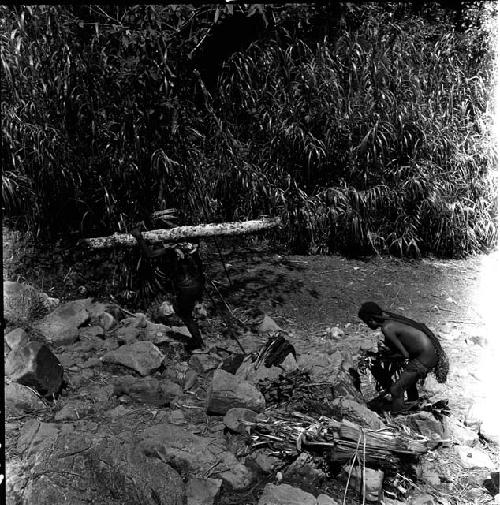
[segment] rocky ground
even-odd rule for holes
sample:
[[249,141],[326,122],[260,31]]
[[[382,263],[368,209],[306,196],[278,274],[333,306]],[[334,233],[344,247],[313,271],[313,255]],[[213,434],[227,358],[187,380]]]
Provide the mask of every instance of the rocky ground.
[[[4,296],[8,325],[5,339],[7,468],[8,501],[12,504],[232,504],[352,504],[367,501],[389,504],[493,504],[498,490],[498,443],[496,394],[486,385],[493,384],[497,350],[491,332],[494,300],[482,296],[498,266],[494,256],[457,261],[405,262],[387,259],[361,261],[332,257],[288,257],[257,250],[233,252],[225,258],[231,284],[216,257],[207,256],[209,283],[207,300],[198,312],[207,346],[203,351],[187,354],[183,345],[189,335],[173,316],[155,324],[149,314],[119,305],[85,287],[85,297],[63,291],[43,267],[24,268],[24,283],[4,283]],[[430,376],[425,385],[423,407],[447,399],[451,414],[443,416],[430,408],[402,416],[379,416],[365,406],[375,393],[369,375],[362,375],[361,393],[355,389],[350,372],[364,350],[376,349],[377,334],[360,325],[355,316],[360,302],[370,299],[426,323],[441,335],[452,366],[448,384],[440,385]],[[287,352],[284,361],[268,367],[248,355],[261,350],[269,338],[282,336],[295,347],[296,357]],[[4,281],[20,268],[20,259],[15,250],[4,247]],[[337,460],[329,443],[344,442],[355,433],[348,459]],[[372,444],[381,437],[385,445],[371,453]],[[47,292],[25,287],[28,281]],[[400,452],[404,442],[413,455]]]

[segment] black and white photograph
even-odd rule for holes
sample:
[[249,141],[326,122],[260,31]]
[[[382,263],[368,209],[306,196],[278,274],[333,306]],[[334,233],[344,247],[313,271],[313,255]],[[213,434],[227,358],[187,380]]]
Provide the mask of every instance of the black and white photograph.
[[319,1],[249,3],[219,0],[215,2],[0,4],[2,221],[4,376],[0,477],[4,504],[23,505],[500,505],[500,371],[498,216],[500,117],[500,65],[498,3],[494,1]]

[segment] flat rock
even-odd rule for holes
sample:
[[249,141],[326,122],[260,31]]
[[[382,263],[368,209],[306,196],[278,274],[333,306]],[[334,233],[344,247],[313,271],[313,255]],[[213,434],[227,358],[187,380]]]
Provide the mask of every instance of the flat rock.
[[12,382],[6,386],[4,391],[5,397],[5,407],[8,414],[12,409],[16,409],[25,412],[48,410],[48,408],[38,396],[32,391],[26,387],[15,382]]
[[332,407],[338,408],[340,415],[362,426],[377,430],[383,427],[384,424],[378,415],[367,407],[349,398],[336,398],[332,403]]
[[257,413],[251,410],[244,408],[230,408],[225,415],[223,421],[226,427],[230,429],[231,431],[243,434],[247,432],[247,427],[243,421],[251,422],[255,422],[257,415]]
[[317,505],[317,499],[311,494],[300,489],[287,484],[276,485],[269,483],[264,488],[262,494],[259,499],[258,505]]
[[76,300],[64,304],[59,307],[40,321],[34,324],[33,327],[41,332],[48,341],[56,345],[60,345],[71,344],[77,340],[79,336],[79,328],[85,324],[90,320],[90,316],[86,309],[89,300]]
[[212,479],[210,478],[206,479],[193,477],[195,478],[190,478],[187,484],[186,494],[187,498],[187,505],[212,505],[220,491],[222,484],[222,479]]
[[5,341],[11,350],[29,342],[29,335],[24,328],[18,328],[14,330],[5,335]]
[[254,386],[248,382],[240,379],[233,375],[218,368],[215,372],[207,394],[207,412],[216,415],[225,415],[229,409],[240,407],[245,408],[259,412],[265,408],[265,399],[259,390]]
[[29,479],[29,483],[24,492],[23,502],[32,505],[51,505],[61,503],[70,503],[74,505],[82,505],[87,503],[110,504],[140,503],[142,505],[156,505],[160,504],[177,505],[185,505],[185,486],[177,472],[157,458],[148,458],[135,446],[129,434],[114,438],[92,438],[85,432],[60,433],[50,447],[44,448],[38,452],[35,463],[30,470],[32,475],[38,477]]
[[460,457],[460,461],[463,467],[468,469],[477,468],[486,468],[490,470],[494,470],[495,466],[488,454],[476,448],[465,446],[455,446],[454,449]]
[[223,441],[206,436],[199,436],[194,434],[189,430],[182,427],[166,423],[161,423],[144,430],[140,436],[141,440],[140,446],[146,455],[159,457],[178,471],[182,476],[201,477],[215,477],[222,478],[235,489],[243,489],[251,483],[253,476],[251,471],[236,458],[234,454],[226,450]]
[[6,361],[5,368],[6,375],[20,384],[31,387],[42,395],[50,395],[56,393],[61,387],[63,380],[63,369],[59,361],[46,345],[39,342],[30,342],[23,346],[15,348],[9,355]]
[[124,345],[113,351],[106,353],[102,358],[103,362],[118,364],[137,371],[140,375],[145,376],[158,369],[162,364],[164,357],[163,353],[152,343],[148,341],[141,341],[128,345]]
[[114,391],[115,395],[120,396],[126,394],[135,401],[158,406],[168,406],[172,400],[183,394],[182,388],[178,385],[168,380],[160,380],[153,378],[138,378],[129,375],[122,377],[116,379],[114,383]]

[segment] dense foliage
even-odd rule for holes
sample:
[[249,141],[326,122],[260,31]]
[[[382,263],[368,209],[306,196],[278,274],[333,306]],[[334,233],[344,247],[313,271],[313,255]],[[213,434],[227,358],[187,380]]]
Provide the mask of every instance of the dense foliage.
[[460,18],[434,7],[414,12],[411,6],[346,5],[333,11],[321,6],[252,6],[240,11],[215,6],[61,7],[2,7],[2,196],[6,214],[21,216],[21,223],[34,233],[94,235],[124,230],[156,210],[178,206],[186,222],[248,219],[262,215],[282,215],[286,223],[282,237],[296,252],[389,253],[407,256],[430,254],[457,256],[490,248],[496,242],[496,154],[492,137],[494,57],[489,26],[495,5],[472,4]]

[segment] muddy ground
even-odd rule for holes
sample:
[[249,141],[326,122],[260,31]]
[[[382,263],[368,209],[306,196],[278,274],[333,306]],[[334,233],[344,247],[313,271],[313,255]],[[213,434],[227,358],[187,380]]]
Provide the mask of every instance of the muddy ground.
[[[451,369],[447,384],[441,385],[431,378],[426,383],[427,394],[432,397],[449,399],[452,415],[464,421],[473,407],[490,419],[498,419],[498,402],[495,387],[498,382],[496,371],[498,348],[493,327],[496,303],[497,254],[477,256],[462,260],[425,259],[420,261],[407,261],[391,258],[371,258],[356,260],[335,256],[289,256],[264,242],[251,241],[244,244],[222,244],[222,256],[211,243],[204,248],[208,279],[206,301],[209,316],[202,324],[204,333],[209,343],[236,348],[236,344],[224,336],[224,328],[236,319],[248,325],[263,313],[271,316],[283,329],[288,330],[299,353],[314,347],[329,351],[337,344],[328,336],[328,328],[337,327],[344,332],[343,339],[374,338],[373,332],[361,325],[357,317],[358,308],[363,301],[374,300],[383,307],[423,322],[443,337],[443,346],[450,357]],[[119,273],[123,266],[112,259],[61,246],[54,248],[23,240],[4,229],[3,268],[4,279],[28,282],[62,301],[91,295],[104,300],[114,297],[131,311],[148,309],[131,299],[127,302],[122,296],[123,290]],[[488,503],[491,497],[474,479],[467,480],[467,472],[462,474],[457,470],[457,474],[440,493],[448,496],[449,502],[459,504]],[[488,444],[486,448],[493,457],[498,449]],[[242,344],[246,345],[243,329],[239,334]]]

